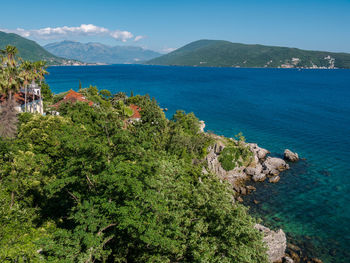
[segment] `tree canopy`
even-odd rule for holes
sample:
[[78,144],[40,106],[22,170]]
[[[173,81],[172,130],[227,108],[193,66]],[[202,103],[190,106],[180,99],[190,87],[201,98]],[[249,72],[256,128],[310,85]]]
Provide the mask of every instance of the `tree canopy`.
[[[214,174],[202,174],[203,160],[207,147],[213,142],[210,136],[199,131],[199,122],[193,113],[177,112],[171,120],[167,119],[155,100],[147,96],[134,96],[129,98],[122,94],[114,95],[91,87],[80,91],[96,104],[92,107],[83,102],[60,104],[60,116],[55,116],[24,113],[19,115],[18,136],[11,140],[0,138],[0,221],[2,226],[0,233],[0,262],[8,262],[30,260],[34,262],[225,262],[267,263],[266,250],[263,244],[261,234],[253,228],[255,222],[243,206],[233,201],[233,194],[226,183],[220,182]],[[130,116],[123,112],[131,103],[141,107],[141,121],[130,121]],[[45,97],[55,100],[47,90]]]

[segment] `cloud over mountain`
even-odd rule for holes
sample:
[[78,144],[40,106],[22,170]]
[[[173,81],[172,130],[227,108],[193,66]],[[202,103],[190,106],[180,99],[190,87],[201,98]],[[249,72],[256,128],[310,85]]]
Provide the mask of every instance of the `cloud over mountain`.
[[61,27],[49,27],[37,29],[32,29],[28,30],[21,28],[13,29],[0,29],[2,31],[9,33],[15,33],[24,37],[42,40],[60,39],[78,36],[101,36],[114,38],[116,40],[124,42],[134,38],[135,42],[140,40],[144,37],[138,36],[134,37],[134,36],[131,32],[122,30],[111,30],[104,27],[100,27],[92,24],[81,24],[80,26],[74,27],[65,26]]

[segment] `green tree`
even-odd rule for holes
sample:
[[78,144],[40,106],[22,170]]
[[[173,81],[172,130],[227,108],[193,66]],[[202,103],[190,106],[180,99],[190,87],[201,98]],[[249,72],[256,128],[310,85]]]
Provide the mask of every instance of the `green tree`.
[[104,90],[100,90],[99,93],[99,95],[106,99],[110,98],[111,96],[112,98],[112,95],[110,91],[105,89]]
[[53,94],[48,84],[44,82],[42,82],[41,85],[41,93],[44,101],[52,102],[53,98]]
[[[244,207],[233,202],[233,193],[228,185],[219,181],[215,174],[202,174],[202,164],[192,160],[201,156],[201,151],[210,140],[195,129],[197,120],[194,115],[181,113],[169,122],[155,101],[146,96],[136,96],[128,99],[124,105],[134,103],[141,108],[141,121],[124,127],[126,116],[121,113],[119,108],[105,105],[91,107],[86,103],[64,104],[60,110],[61,116],[44,116],[27,113],[20,115],[18,136],[10,142],[0,138],[0,223],[5,225],[0,231],[0,246],[7,248],[0,256],[12,256],[19,254],[36,262],[141,262],[216,262],[267,263],[266,249],[262,242],[262,235],[253,227],[255,222]],[[189,153],[185,157],[181,152]]]

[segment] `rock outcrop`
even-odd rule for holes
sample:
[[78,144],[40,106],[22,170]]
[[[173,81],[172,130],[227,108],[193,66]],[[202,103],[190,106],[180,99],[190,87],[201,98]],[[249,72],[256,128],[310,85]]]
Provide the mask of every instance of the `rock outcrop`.
[[298,154],[293,152],[288,149],[287,148],[284,152],[284,159],[288,161],[295,162],[299,160],[299,158]]
[[282,263],[295,263],[294,260],[287,256],[283,258]]
[[[268,176],[270,178],[269,182],[275,183],[279,181],[280,177],[278,176],[280,172],[289,169],[289,165],[282,159],[274,157],[269,157],[267,156],[270,152],[254,143],[247,143],[245,144],[253,154],[252,160],[246,168],[245,166],[237,167],[233,170],[227,171],[221,166],[219,159],[220,153],[224,150],[225,146],[225,141],[222,137],[213,135],[216,143],[208,148],[208,154],[206,157],[206,161],[208,170],[216,174],[222,180],[226,180],[234,186],[238,182],[240,183],[243,181],[251,179],[256,182],[260,182],[265,181]],[[234,187],[234,190],[239,193],[244,195],[245,191],[238,188],[238,190]],[[232,139],[231,140],[237,143],[238,142]]]
[[272,263],[273,262],[282,261],[283,257],[285,256],[285,252],[287,245],[286,236],[282,229],[278,231],[273,231],[263,225],[257,224],[254,227],[264,234],[263,240],[268,248],[267,254],[268,254],[269,261]]
[[257,174],[253,175],[252,180],[256,182],[261,182],[265,181],[266,177],[266,174],[260,173],[262,174]]
[[255,158],[255,159],[249,166],[245,168],[245,173],[250,176],[260,175],[262,172],[263,168],[259,160],[260,159]]
[[277,175],[274,176],[269,179],[270,184],[271,183],[277,183],[280,179],[281,178]]
[[233,170],[227,171],[222,167],[220,162],[219,159],[220,154],[223,150],[225,148],[225,144],[221,141],[217,139],[216,143],[208,148],[208,153],[205,159],[208,166],[208,170],[216,174],[221,180],[225,180],[229,182],[230,184],[234,185],[238,181],[243,181],[249,179],[249,178],[245,172],[244,174],[244,167],[237,167]]
[[263,170],[262,172],[267,175],[277,176],[279,173],[285,170],[289,169],[289,165],[283,160],[279,158],[273,157],[267,157],[267,158],[263,163]]
[[259,160],[265,159],[267,155],[267,154],[271,153],[269,151],[265,149],[258,146],[257,144],[253,143],[248,143],[248,145],[250,149],[254,154],[254,155],[258,157]]
[[200,126],[199,124],[200,133],[201,131],[203,134],[204,130],[205,126],[206,126],[204,121],[202,120],[200,121],[199,122]]
[[[268,177],[270,183],[277,183],[280,179],[279,173],[290,168],[286,161],[280,158],[272,157],[268,156],[269,151],[260,147],[254,143],[245,143],[245,144],[253,154],[251,161],[247,166],[242,166],[234,168],[233,170],[227,171],[223,168],[219,160],[220,154],[225,148],[227,143],[231,144],[228,139],[223,137],[212,135],[216,143],[207,149],[208,154],[205,159],[208,168],[203,167],[203,172],[206,173],[211,172],[216,174],[222,181],[225,180],[231,184],[233,189],[237,194],[234,198],[239,202],[244,202],[242,197],[256,190],[255,187],[249,185],[245,186],[243,182],[246,181],[252,180],[256,182],[261,181],[265,181]],[[286,236],[282,229],[277,231],[273,231],[262,225],[256,223],[255,228],[262,232],[264,236],[263,240],[266,244],[268,248],[268,258],[271,263],[277,262],[296,263],[294,255],[290,253],[286,254],[286,249],[287,245]],[[284,154],[284,158],[289,161],[295,161],[299,159],[298,154],[286,150]],[[238,142],[233,139],[229,139],[238,145]],[[255,200],[254,200],[256,204],[260,202]]]

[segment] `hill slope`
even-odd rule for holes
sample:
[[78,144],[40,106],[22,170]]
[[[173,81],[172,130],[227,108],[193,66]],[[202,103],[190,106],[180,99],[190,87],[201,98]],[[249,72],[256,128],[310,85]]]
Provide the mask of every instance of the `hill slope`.
[[344,53],[338,53],[318,51],[308,51],[295,48],[242,44],[219,40],[199,40],[189,44],[161,57],[150,60],[145,64],[160,65],[198,66],[233,67],[271,67],[275,68],[279,67],[288,68],[298,67],[317,68],[350,68],[350,54]]
[[116,46],[112,47],[98,43],[83,43],[71,41],[62,41],[44,46],[45,49],[54,54],[61,57],[71,58],[86,62],[93,63],[124,64],[122,63],[140,63],[140,61],[146,61],[152,59],[161,55],[161,54],[153,51],[144,49],[140,47],[130,46]]
[[8,45],[16,46],[19,52],[19,56],[25,60],[34,61],[42,60],[46,61],[50,65],[63,65],[75,63],[80,63],[77,61],[64,59],[56,56],[47,51],[42,47],[34,41],[24,38],[16,34],[1,32],[0,30],[0,49],[4,48]]

